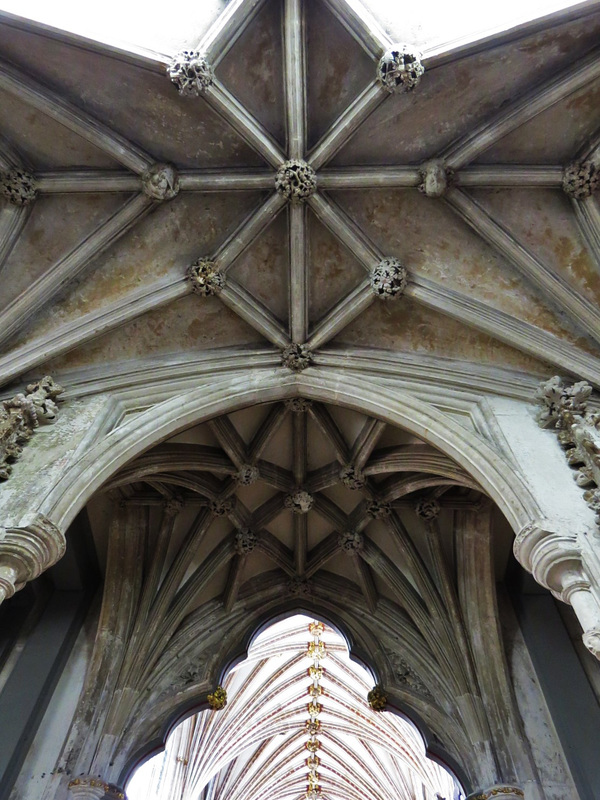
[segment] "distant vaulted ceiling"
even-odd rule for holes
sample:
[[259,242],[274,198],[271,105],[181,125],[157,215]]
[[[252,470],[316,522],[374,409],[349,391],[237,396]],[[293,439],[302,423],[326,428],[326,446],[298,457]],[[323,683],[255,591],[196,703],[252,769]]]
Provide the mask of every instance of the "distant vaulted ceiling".
[[599,384],[600,212],[597,201],[600,117],[599,15],[591,9],[561,16],[553,25],[526,27],[484,43],[421,53],[410,44],[397,45],[354,4],[341,0],[231,1],[210,28],[197,32],[197,46],[167,62],[77,40],[13,18],[0,19],[1,184],[0,257],[3,279],[0,318],[0,378],[4,384],[43,370],[71,376],[71,386],[91,370],[108,375],[121,362],[226,348],[266,348],[286,370],[325,364],[337,353],[349,357],[371,350],[429,355],[541,374],[555,367]]

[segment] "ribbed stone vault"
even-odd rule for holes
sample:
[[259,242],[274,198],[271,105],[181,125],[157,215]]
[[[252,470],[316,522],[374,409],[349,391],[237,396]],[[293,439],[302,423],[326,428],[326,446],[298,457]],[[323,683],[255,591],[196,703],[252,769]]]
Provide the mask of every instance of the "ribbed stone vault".
[[[307,668],[313,663],[307,656],[310,617],[295,616],[274,624],[256,638],[245,659],[228,674],[223,684],[229,696],[226,708],[218,712],[206,711],[183,722],[171,733],[165,752],[142,766],[127,787],[129,800],[194,800],[202,796],[210,800],[257,800],[266,794],[275,800],[305,796],[307,783],[307,707],[311,682]],[[360,800],[367,794],[379,800],[394,798],[422,800],[458,800],[463,797],[451,776],[443,768],[426,758],[420,734],[408,721],[390,712],[379,713],[370,708],[366,698],[373,685],[373,678],[363,667],[349,660],[346,642],[328,626],[322,638],[326,648],[321,682],[318,770],[322,798]]]

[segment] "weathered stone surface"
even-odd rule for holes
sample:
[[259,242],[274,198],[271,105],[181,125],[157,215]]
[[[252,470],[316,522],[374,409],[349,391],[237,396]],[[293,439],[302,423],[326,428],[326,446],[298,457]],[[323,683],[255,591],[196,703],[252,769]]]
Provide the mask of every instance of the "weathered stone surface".
[[161,163],[158,163],[153,165],[145,171],[142,177],[142,185],[144,193],[152,199],[160,202],[171,200],[178,194],[180,189],[179,178],[177,171],[173,165]]
[[311,166],[302,160],[292,159],[282,164],[278,170],[275,179],[275,187],[278,192],[288,200],[292,202],[302,202],[316,192],[317,188],[317,176]]
[[188,280],[194,293],[204,296],[214,295],[220,293],[225,284],[225,277],[223,273],[218,270],[214,261],[206,258],[200,258],[189,267],[187,273]]
[[312,352],[306,345],[293,343],[283,349],[281,357],[283,365],[295,372],[300,372],[310,366],[313,360],[313,356]]
[[421,55],[414,47],[404,44],[399,44],[386,52],[379,62],[377,70],[377,77],[382,86],[390,93],[402,93],[414,91],[426,69],[421,62]]
[[187,96],[200,96],[212,84],[214,77],[212,69],[205,57],[200,52],[193,50],[184,50],[172,59],[168,67],[168,74],[171,80],[178,90],[180,95]]

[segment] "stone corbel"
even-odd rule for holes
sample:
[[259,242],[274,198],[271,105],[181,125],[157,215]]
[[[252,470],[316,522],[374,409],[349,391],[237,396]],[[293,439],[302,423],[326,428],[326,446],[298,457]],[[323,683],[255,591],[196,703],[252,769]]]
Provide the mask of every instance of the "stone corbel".
[[0,603],[15,593],[27,582],[34,579],[60,559],[64,553],[66,544],[64,535],[48,518],[38,515],[25,527],[0,529]]
[[600,604],[587,574],[579,545],[575,536],[562,534],[552,530],[549,521],[541,520],[525,526],[516,537],[513,548],[515,557],[533,576],[538,583],[551,591],[556,598],[572,606],[583,629],[583,642],[596,658],[600,659]]
[[68,785],[69,796],[75,800],[127,800],[125,792],[114,784],[107,783],[100,778],[95,776],[81,776],[70,781]]

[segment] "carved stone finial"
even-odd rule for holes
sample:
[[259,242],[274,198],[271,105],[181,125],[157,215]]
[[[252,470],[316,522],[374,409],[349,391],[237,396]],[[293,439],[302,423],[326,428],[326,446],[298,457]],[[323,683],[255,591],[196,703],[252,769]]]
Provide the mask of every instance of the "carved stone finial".
[[421,181],[418,189],[428,197],[438,198],[443,196],[446,192],[448,187],[451,183],[454,176],[453,170],[447,168],[443,160],[439,159],[434,159],[423,163],[420,169]]
[[286,496],[284,500],[284,506],[296,514],[305,514],[309,512],[314,503],[314,498],[310,493],[302,489],[296,489],[294,492]]
[[37,193],[35,177],[29,173],[19,168],[15,168],[4,172],[0,172],[0,192],[12,205],[23,206],[28,205],[35,200]]
[[365,478],[363,472],[359,468],[352,464],[348,464],[341,468],[339,475],[340,480],[345,487],[353,490],[357,490],[363,488],[365,484]]
[[356,555],[364,548],[364,538],[362,534],[356,531],[344,531],[338,537],[338,545],[341,551],[350,556]]
[[178,194],[180,187],[179,179],[177,171],[172,165],[163,163],[157,163],[150,166],[142,175],[142,187],[145,194],[153,200],[161,202],[171,200]]
[[217,269],[214,261],[206,258],[200,258],[189,267],[187,271],[187,277],[194,293],[204,296],[208,296],[217,294],[221,292],[225,284],[225,275]]
[[295,372],[299,372],[307,368],[312,364],[313,356],[312,351],[304,344],[300,344],[292,343],[283,349],[281,354],[282,364]]
[[294,413],[306,413],[312,406],[312,401],[308,399],[302,398],[292,398],[285,401],[285,409]]
[[253,484],[260,478],[260,472],[258,467],[252,464],[242,464],[235,477],[238,484],[246,486]]
[[600,169],[593,161],[585,161],[581,162],[575,162],[565,167],[563,174],[562,187],[565,193],[572,197],[580,200],[589,197],[600,188]]
[[80,776],[70,781],[68,785],[68,790],[71,796],[76,800],[126,800],[125,792],[113,784],[108,783],[95,776]]
[[317,179],[316,174],[312,167],[303,160],[297,159],[293,159],[285,162],[280,166],[276,174],[275,181],[275,187],[278,192],[287,199],[292,202],[302,202],[317,191]]
[[207,695],[207,700],[211,709],[216,711],[217,710],[222,710],[226,706],[227,702],[227,693],[225,689],[221,686],[217,686],[215,690]]
[[209,508],[212,514],[218,517],[225,516],[231,513],[233,509],[233,505],[232,500],[226,499],[224,500],[217,500],[209,502]]
[[246,528],[237,531],[235,535],[235,550],[240,555],[246,555],[254,550],[258,542],[258,537],[256,533],[250,529]]
[[25,394],[20,393],[11,398],[0,403],[0,480],[7,480],[12,470],[12,465],[21,454],[25,443],[31,438],[35,429],[41,424],[52,424],[57,420],[58,410],[56,400],[59,395],[63,393],[64,389],[53,381],[49,375],[39,381],[28,385]]
[[387,697],[384,692],[381,684],[376,684],[369,692],[367,696],[367,701],[371,709],[378,711],[383,711],[387,705]]
[[308,580],[298,577],[292,577],[287,583],[287,591],[294,596],[306,596],[312,594],[312,584]]
[[373,519],[383,519],[390,516],[392,508],[389,502],[381,500],[372,500],[367,503],[366,510],[367,515]]
[[171,80],[178,90],[180,95],[187,96],[198,96],[207,90],[214,80],[214,75],[212,69],[207,60],[199,51],[185,50],[176,55],[171,61],[168,67],[168,74]]
[[377,77],[382,86],[390,93],[403,93],[412,91],[418,84],[425,70],[421,60],[421,55],[414,47],[404,44],[399,44],[386,52],[380,60],[377,69]]
[[178,515],[184,508],[184,504],[181,498],[174,496],[165,502],[164,507],[164,514],[170,517],[174,517]]
[[402,295],[406,288],[408,281],[408,276],[406,268],[395,258],[388,257],[383,259],[373,270],[371,274],[371,285],[373,293],[380,299],[386,300],[393,299]]
[[418,516],[425,521],[433,521],[438,517],[441,509],[439,503],[433,498],[422,498],[417,503],[415,507],[415,511]]

